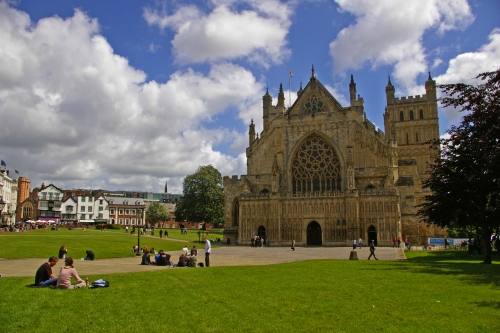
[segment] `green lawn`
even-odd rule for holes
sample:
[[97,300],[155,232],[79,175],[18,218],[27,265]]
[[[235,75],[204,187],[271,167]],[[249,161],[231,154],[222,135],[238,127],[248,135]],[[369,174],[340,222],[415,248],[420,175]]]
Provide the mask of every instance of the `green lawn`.
[[[57,231],[48,229],[17,233],[1,233],[0,240],[2,245],[0,249],[0,258],[10,259],[33,258],[47,258],[53,255],[58,255],[59,248],[64,244],[68,249],[68,255],[77,258],[85,257],[86,250],[92,250],[96,255],[96,259],[130,257],[135,255],[131,251],[132,246],[137,244],[137,234],[126,234],[124,230],[108,230],[104,232],[92,229],[85,231],[81,229],[71,230],[61,228]],[[204,244],[199,244],[197,234],[193,232],[186,235],[180,235],[180,231],[172,228],[169,232],[169,239],[160,239],[157,231],[154,237],[148,236],[141,236],[141,246],[154,247],[157,251],[161,249],[168,251],[180,251],[186,243],[190,248],[194,245],[203,248]],[[209,237],[221,237],[222,231],[209,231]],[[179,239],[186,242],[173,241],[173,239]],[[213,247],[217,247],[217,243],[213,243]]]
[[92,280],[104,278],[110,281],[110,288],[94,290],[74,290],[32,289],[23,286],[32,283],[32,278],[0,278],[0,332],[287,332],[500,332],[500,265],[496,251],[494,265],[479,265],[480,256],[469,257],[465,251],[407,252],[408,262],[327,260],[316,260],[266,266],[169,269],[160,271],[96,276],[88,276]]

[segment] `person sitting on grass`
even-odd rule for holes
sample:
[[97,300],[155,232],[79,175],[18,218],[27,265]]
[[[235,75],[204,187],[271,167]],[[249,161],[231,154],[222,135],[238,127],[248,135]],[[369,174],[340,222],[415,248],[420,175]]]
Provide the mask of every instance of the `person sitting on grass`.
[[190,252],[191,256],[197,256],[197,252],[196,245],[193,245],[193,246]]
[[[57,288],[62,289],[77,289],[85,287],[86,285],[85,281],[79,277],[73,265],[73,261],[72,257],[67,257],[65,260],[65,266],[61,267],[59,277],[57,283]],[[78,284],[74,285],[71,284],[71,279],[72,275],[78,282]]]
[[182,253],[186,256],[188,255],[189,251],[188,247],[186,244],[185,246],[182,250]]
[[93,261],[95,258],[95,254],[92,252],[94,251],[88,250],[86,252],[86,258],[85,256],[84,260],[88,260]]
[[156,261],[158,266],[172,266],[172,264],[170,262],[170,254],[165,253],[163,250],[160,250],[158,255],[158,259]]
[[151,262],[150,255],[149,251],[147,247],[144,247],[144,253],[142,257],[141,265],[149,265],[153,264]]
[[48,260],[48,261],[40,266],[36,272],[35,279],[35,285],[43,287],[52,286],[56,286],[58,279],[52,272],[52,268],[58,263],[58,258],[52,255]]
[[59,250],[59,254],[58,255],[59,259],[64,259],[66,257],[67,253],[67,249],[63,244]]
[[183,252],[179,258],[179,260],[177,266],[180,267],[188,267],[189,263],[189,259]]

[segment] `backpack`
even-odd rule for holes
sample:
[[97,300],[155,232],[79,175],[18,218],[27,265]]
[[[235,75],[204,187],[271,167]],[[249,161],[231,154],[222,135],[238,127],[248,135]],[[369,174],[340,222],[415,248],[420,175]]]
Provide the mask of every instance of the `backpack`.
[[101,279],[100,279],[93,282],[89,286],[90,289],[96,288],[100,288],[109,287],[109,282],[105,280]]

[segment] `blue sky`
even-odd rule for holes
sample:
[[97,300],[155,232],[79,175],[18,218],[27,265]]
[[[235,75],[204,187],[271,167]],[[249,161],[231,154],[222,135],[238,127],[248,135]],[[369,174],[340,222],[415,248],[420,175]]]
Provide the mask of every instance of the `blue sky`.
[[[292,103],[300,82],[307,84],[314,63],[316,77],[326,86],[342,105],[347,105],[350,74],[354,75],[358,93],[364,98],[367,118],[382,127],[388,73],[396,89],[396,96],[423,94],[428,69],[438,83],[475,82],[474,77],[480,72],[496,70],[500,65],[500,1],[494,0],[336,0],[284,1],[270,0],[142,1],[52,0],[10,1],[0,0],[0,147],[0,158],[32,181],[32,188],[46,182],[64,188],[98,188],[161,191],[168,179],[169,191],[182,193],[182,179],[202,165],[213,164],[223,175],[246,174],[247,127],[253,118],[258,130],[262,130],[262,98],[267,86],[275,104],[280,82],[286,91],[286,103]],[[440,109],[440,130],[443,135],[451,125],[460,122],[460,113],[452,109]],[[291,102],[288,97],[288,70],[294,74],[291,80]]]

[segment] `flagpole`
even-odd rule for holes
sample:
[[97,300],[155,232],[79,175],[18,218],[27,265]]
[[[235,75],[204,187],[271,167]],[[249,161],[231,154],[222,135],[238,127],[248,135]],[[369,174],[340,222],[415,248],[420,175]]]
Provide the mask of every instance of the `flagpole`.
[[291,82],[290,84],[291,78],[291,72],[289,67],[289,76],[288,74],[289,80],[289,109],[291,106]]

